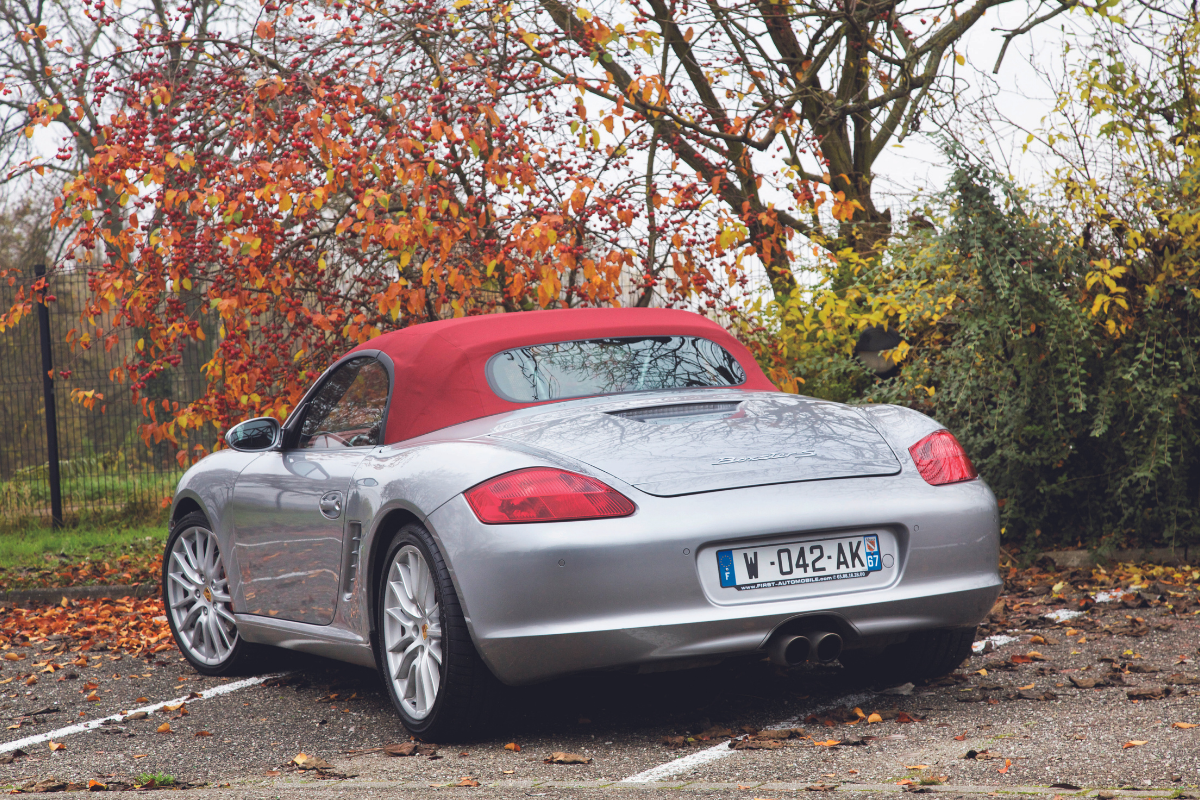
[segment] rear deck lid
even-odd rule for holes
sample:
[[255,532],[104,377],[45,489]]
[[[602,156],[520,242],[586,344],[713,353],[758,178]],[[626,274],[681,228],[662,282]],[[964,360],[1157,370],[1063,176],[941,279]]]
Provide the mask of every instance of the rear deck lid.
[[567,408],[538,415],[535,419],[499,425],[490,436],[569,456],[612,475],[651,495],[672,496],[769,484],[841,478],[894,475],[901,467],[890,447],[871,424],[853,408],[839,404],[778,393],[715,392],[708,396],[667,397]]

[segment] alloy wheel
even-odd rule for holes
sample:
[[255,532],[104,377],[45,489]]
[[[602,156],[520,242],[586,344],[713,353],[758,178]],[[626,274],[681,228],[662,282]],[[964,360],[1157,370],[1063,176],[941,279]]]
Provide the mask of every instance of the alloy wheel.
[[202,527],[194,526],[187,529],[175,539],[170,551],[167,571],[169,612],[177,634],[178,643],[192,659],[209,666],[220,666],[228,659],[239,639],[228,590],[228,581],[215,534]]
[[406,545],[397,551],[388,569],[384,594],[384,641],[389,677],[406,713],[415,720],[424,719],[432,710],[440,688],[443,656],[443,639],[441,617],[432,572],[422,552],[412,545]]

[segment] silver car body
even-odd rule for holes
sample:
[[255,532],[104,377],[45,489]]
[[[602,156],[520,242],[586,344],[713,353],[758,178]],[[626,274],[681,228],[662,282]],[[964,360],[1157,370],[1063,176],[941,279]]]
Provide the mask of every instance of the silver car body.
[[[814,616],[839,627],[847,648],[883,646],[918,630],[974,626],[984,618],[999,593],[997,504],[982,479],[932,487],[918,474],[907,448],[942,426],[918,412],[895,406],[854,407],[776,392],[703,389],[662,391],[564,401],[476,419],[392,445],[343,449],[214,453],[189,469],[177,487],[171,519],[199,509],[206,514],[225,555],[238,631],[246,639],[374,667],[372,607],[385,542],[402,524],[416,519],[428,528],[446,560],[480,656],[500,680],[513,686],[576,671],[634,666],[644,670],[667,669],[762,651],[770,635],[782,626]],[[613,519],[495,525],[481,524],[462,493],[495,475],[536,466],[557,467],[598,478],[636,503],[636,514]],[[739,591],[720,585],[717,552],[742,547],[770,547],[863,534],[877,536],[883,568],[859,578]]]

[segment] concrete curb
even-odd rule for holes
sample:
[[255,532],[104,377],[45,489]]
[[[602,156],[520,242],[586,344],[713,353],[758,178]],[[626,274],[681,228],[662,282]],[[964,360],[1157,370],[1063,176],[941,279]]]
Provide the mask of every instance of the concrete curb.
[[139,584],[133,585],[55,587],[14,590],[0,593],[0,604],[58,603],[64,598],[69,600],[82,599],[142,597],[156,596],[159,592],[159,584]]
[[1184,547],[1173,548],[1152,548],[1120,550],[1103,557],[1093,551],[1081,550],[1047,552],[1042,554],[1052,559],[1059,568],[1087,568],[1115,563],[1142,563],[1147,562],[1158,565],[1193,565],[1200,564],[1200,547]]

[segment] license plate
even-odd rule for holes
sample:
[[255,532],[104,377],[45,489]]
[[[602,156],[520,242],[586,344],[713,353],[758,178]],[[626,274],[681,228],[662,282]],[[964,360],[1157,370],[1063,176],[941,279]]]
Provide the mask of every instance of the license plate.
[[878,534],[868,534],[849,537],[717,551],[717,564],[721,587],[747,590],[861,578],[883,568]]

